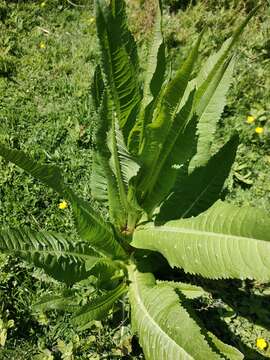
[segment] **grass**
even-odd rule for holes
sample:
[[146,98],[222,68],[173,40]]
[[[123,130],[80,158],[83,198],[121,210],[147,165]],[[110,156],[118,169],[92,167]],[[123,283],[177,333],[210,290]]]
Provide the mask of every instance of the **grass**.
[[[61,165],[68,183],[76,185],[76,189],[86,198],[90,200],[89,181],[89,171],[91,164],[91,104],[89,96],[89,87],[92,74],[99,55],[95,35],[95,24],[92,2],[86,0],[76,1],[76,6],[69,1],[0,1],[0,139],[13,147],[27,151],[35,158]],[[41,295],[58,293],[62,288],[58,283],[50,281],[44,274],[12,258],[0,257],[0,317],[5,321],[0,330],[0,339],[7,327],[8,320],[14,320],[14,326],[7,329],[7,339],[4,347],[0,348],[0,359],[33,359],[35,355],[42,359],[101,359],[106,358],[143,359],[140,350],[131,338],[127,312],[122,328],[117,327],[117,320],[123,316],[122,310],[102,324],[94,323],[92,329],[84,333],[77,333],[68,324],[68,313],[35,311],[32,305]],[[226,107],[217,131],[217,144],[223,142],[236,130],[240,132],[241,142],[236,162],[228,187],[228,199],[242,205],[256,205],[270,212],[270,155],[270,94],[268,90],[270,86],[270,17],[268,1],[263,1],[263,5],[256,18],[252,20],[238,47],[235,75]],[[222,338],[237,346],[244,352],[247,359],[269,358],[268,351],[258,353],[255,345],[257,337],[263,337],[270,342],[269,322],[268,297],[261,298],[270,292],[268,285],[249,282],[224,282],[219,289],[214,281],[202,284],[215,290],[215,297],[198,303],[197,308],[208,326]],[[185,55],[201,29],[205,28],[201,60],[218,47],[231,33],[234,27],[256,3],[251,1],[200,1],[189,3],[179,9],[178,1],[167,1],[164,16],[164,30],[173,70]],[[62,199],[15,167],[0,160],[0,221],[2,227],[30,226],[34,229],[65,231],[72,234],[74,230],[70,209],[60,210],[57,205]],[[153,20],[152,1],[129,0],[129,14],[142,57],[146,59],[146,45]],[[78,285],[77,293],[88,297],[92,290],[83,283]],[[249,125],[246,121],[248,115],[254,116],[255,121]],[[264,131],[261,135],[255,132],[256,127],[262,127]],[[229,301],[230,307],[225,307],[225,301]]]

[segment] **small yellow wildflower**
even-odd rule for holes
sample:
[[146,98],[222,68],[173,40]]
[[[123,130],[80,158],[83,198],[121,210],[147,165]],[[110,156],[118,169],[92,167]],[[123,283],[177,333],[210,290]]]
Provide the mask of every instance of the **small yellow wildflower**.
[[251,115],[249,117],[248,115],[246,121],[248,124],[252,124],[255,120],[255,118]]
[[91,17],[90,16],[89,21],[90,24],[94,22],[95,21],[95,17]]
[[45,49],[46,47],[45,43],[44,42],[40,42],[39,46],[41,50],[42,49]]
[[40,8],[44,8],[46,6],[46,2],[44,1],[43,1],[40,6],[42,7]]
[[264,128],[262,127],[257,127],[256,126],[255,131],[257,134],[262,134],[264,132]]
[[61,202],[60,202],[58,206],[58,208],[62,210],[67,208],[68,206],[67,202],[65,200]]
[[268,345],[267,341],[263,338],[258,338],[256,341],[256,347],[260,350],[265,350],[268,346]]

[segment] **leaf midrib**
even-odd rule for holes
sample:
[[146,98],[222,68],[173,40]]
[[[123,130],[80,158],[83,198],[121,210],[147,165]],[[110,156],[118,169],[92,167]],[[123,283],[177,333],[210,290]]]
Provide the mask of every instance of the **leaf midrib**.
[[126,212],[128,212],[128,204],[125,186],[123,181],[122,174],[121,162],[119,158],[120,156],[119,145],[117,142],[117,131],[120,131],[120,129],[116,129],[116,125],[115,122],[117,121],[116,114],[115,114],[113,119],[112,122],[112,155],[114,163],[116,174],[116,178],[119,191],[120,199],[121,202]]
[[270,239],[268,240],[261,239],[250,237],[238,235],[222,233],[223,232],[218,232],[206,231],[194,229],[184,227],[164,226],[165,225],[156,228],[154,227],[147,229],[141,229],[144,230],[148,230],[156,232],[164,232],[168,233],[168,232],[188,234],[199,234],[197,235],[216,237],[221,238],[219,237],[228,238],[234,238],[244,240],[253,240],[265,242],[270,242]]
[[97,256],[91,256],[86,254],[82,254],[77,252],[67,251],[69,252],[65,251],[64,252],[60,250],[55,251],[47,249],[46,250],[38,249],[12,249],[7,248],[0,246],[0,248],[3,252],[8,253],[15,253],[13,252],[21,253],[32,254],[36,253],[45,254],[50,254],[56,256],[72,256],[76,258],[80,258],[89,260],[90,259],[101,259]]
[[141,307],[142,311],[145,315],[159,332],[160,332],[168,339],[172,342],[179,348],[180,348],[180,351],[186,355],[184,356],[188,356],[188,358],[193,359],[184,349],[179,346],[176,341],[169,336],[159,325],[158,323],[154,321],[153,317],[151,317],[140,296],[140,293],[138,284],[136,276],[136,274],[132,273],[134,274],[132,277],[132,283],[134,286],[135,292],[135,297],[139,306]]

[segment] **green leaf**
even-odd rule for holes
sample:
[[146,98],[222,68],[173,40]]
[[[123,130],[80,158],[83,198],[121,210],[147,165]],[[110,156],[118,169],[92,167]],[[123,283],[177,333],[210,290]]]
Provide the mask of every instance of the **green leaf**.
[[124,227],[126,222],[125,215],[125,210],[120,200],[120,195],[118,190],[117,179],[109,163],[112,155],[108,147],[108,133],[112,126],[112,113],[113,113],[111,100],[106,91],[104,91],[100,107],[98,113],[98,122],[95,129],[94,142],[93,157],[90,187],[91,185],[91,193],[95,199],[102,202],[108,208],[111,222],[120,228]]
[[106,293],[94,299],[84,306],[72,317],[71,322],[81,331],[86,329],[90,326],[93,320],[102,320],[106,316],[113,305],[119,298],[121,296],[127,291],[126,285],[122,283],[118,287],[113,290]]
[[108,180],[106,176],[106,167],[108,167],[108,163],[101,154],[97,151],[93,150],[92,159],[91,175],[90,179],[91,195],[94,199],[102,203],[108,207]]
[[[179,282],[167,281],[157,281],[158,286],[169,286],[176,290],[176,292],[182,294],[187,299],[195,299],[199,297],[210,297],[211,295],[202,288],[198,286],[193,285]],[[244,359],[243,354],[235,348],[229,345],[224,343],[213,334],[205,329],[203,329],[206,337],[211,344],[219,353],[223,355],[222,357],[229,360],[240,360]],[[192,313],[193,318],[200,322],[190,305],[188,310]],[[186,303],[186,309],[188,304]]]
[[102,203],[107,209],[109,213],[110,217],[110,221],[119,229],[125,228],[126,222],[126,214],[123,206],[121,201],[115,176],[111,168],[108,160],[98,152],[93,151],[93,158],[91,178],[91,193],[95,199]]
[[100,255],[115,258],[126,258],[126,253],[116,239],[114,233],[112,229],[92,208],[89,203],[78,197],[73,193],[69,192],[69,196],[68,198],[71,202],[73,206],[73,210],[74,214],[76,227],[78,231],[79,235],[81,239],[88,242],[94,249],[100,253]]
[[148,62],[144,86],[144,93],[143,104],[146,106],[152,102],[152,100],[156,98],[160,91],[163,83],[166,68],[165,47],[163,36],[162,25],[162,3],[158,0],[156,3],[156,11],[155,22],[153,31],[154,31],[152,42],[148,58]]
[[204,167],[197,168],[190,174],[186,174],[185,172],[178,178],[173,192],[165,202],[164,202],[156,219],[157,224],[166,221],[182,218],[187,218],[191,216],[196,216],[210,207],[219,199],[224,183],[228,176],[235,159],[238,142],[238,136],[233,136],[208,162]]
[[141,96],[138,81],[138,62],[136,44],[132,36],[127,27],[126,19],[125,4],[123,0],[111,0],[108,6],[104,0],[96,0],[96,18],[97,32],[101,49],[102,65],[102,69],[104,73],[107,85],[115,107],[115,111],[121,128],[125,127],[129,128],[133,127]]
[[219,351],[220,353],[224,355],[226,359],[231,360],[242,360],[244,359],[244,355],[238,350],[232,346],[229,345],[224,343],[219,339],[212,333],[211,332],[207,332],[208,338],[209,336],[214,345]]
[[194,285],[181,282],[167,281],[157,281],[157,286],[161,286],[160,287],[164,286],[168,287],[169,286],[174,289],[179,289],[184,296],[189,299],[193,299],[204,296],[209,296],[209,293],[205,291],[202,287]]
[[194,143],[196,139],[196,118],[192,117],[193,91],[189,97],[186,103],[176,116],[176,117],[164,146],[164,149],[160,155],[160,159],[155,172],[158,180],[151,182],[154,186],[153,189],[149,188],[148,193],[142,205],[142,206],[149,215],[166,197],[172,189],[177,179],[178,169],[182,167],[192,156],[194,149]]
[[140,166],[130,154],[125,144],[123,135],[115,117],[112,122],[112,127],[109,134],[109,147],[111,154],[110,164],[116,179],[118,188],[120,201],[127,214],[133,210],[132,206],[128,200],[128,191],[130,182],[137,174],[139,170]]
[[224,108],[226,99],[226,94],[231,82],[233,70],[233,61],[230,61],[229,56],[230,52],[252,16],[256,13],[258,7],[255,7],[236,30],[231,38],[227,40],[216,54],[210,56],[196,78],[191,81],[188,86],[184,98],[186,98],[195,85],[198,89],[196,93],[195,111],[199,118],[198,125],[198,133],[199,137],[198,142],[197,152],[190,165],[190,171],[193,171],[196,167],[204,165],[208,160],[211,154],[211,146],[216,128],[216,124],[220,117]]
[[156,108],[153,117],[153,121],[146,126],[144,143],[140,158],[142,165],[142,169],[140,173],[139,184],[139,189],[142,193],[142,198],[144,197],[148,190],[153,188],[157,179],[160,170],[159,166],[160,154],[165,151],[164,145],[167,139],[170,140],[170,131],[173,127],[175,121],[178,123],[176,116],[181,109],[179,107],[194,66],[196,60],[198,55],[198,50],[201,38],[200,36],[189,56],[177,72],[175,76],[167,85],[160,102]]
[[213,77],[215,72],[221,67],[228,56],[229,54],[229,48],[232,48],[232,38],[228,38],[222,45],[220,49],[215,53],[210,55],[202,66],[198,74],[194,80],[197,87],[199,88],[209,79]]
[[88,277],[91,269],[99,259],[99,255],[90,247],[86,243],[70,241],[63,238],[60,234],[44,232],[37,232],[24,229],[10,229],[0,231],[0,252],[13,255],[18,256],[24,260],[44,269],[44,271],[57,280],[65,282],[69,285],[79,281]]
[[39,163],[32,159],[28,156],[22,151],[11,149],[0,143],[0,154],[4,159],[13,163],[20,167],[28,173],[45,184],[50,187],[57,192],[62,196],[64,196],[64,186],[62,176],[60,170],[57,166],[53,165],[44,165]]
[[199,88],[200,88],[203,83],[209,83],[216,73],[223,65],[227,58],[230,52],[235,45],[250,20],[256,13],[261,5],[258,5],[252,10],[241,24],[237,28],[234,32],[233,36],[226,40],[223,44],[221,48],[217,53],[210,56],[207,60],[204,65],[201,69],[196,79],[196,82]]
[[110,148],[112,156],[111,160],[112,164],[112,168],[119,183],[122,183],[123,188],[127,191],[129,183],[132,178],[136,176],[139,170],[140,166],[130,154],[126,146],[121,130],[118,125],[117,121],[114,121],[114,125],[112,129],[111,135]]
[[132,266],[129,267],[129,278],[131,282],[129,289],[129,294],[131,306],[132,324],[133,331],[138,334],[140,343],[144,351],[145,359],[150,360],[163,359],[161,360],[184,359],[194,359],[198,360],[213,359],[220,359],[221,357],[213,351],[205,338],[202,334],[200,328],[197,324],[190,316],[186,309],[180,302],[179,298],[174,290],[171,286],[165,284],[161,285],[156,285],[154,276],[150,273],[140,273]]
[[166,67],[165,48],[162,29],[162,7],[159,1],[157,1],[156,6],[155,23],[154,23],[152,44],[148,56],[148,62],[145,76],[143,96],[138,117],[138,119],[135,124],[129,135],[128,147],[132,153],[138,154],[140,147],[141,147],[144,136],[145,125],[150,122],[153,109],[163,84],[164,80]]
[[33,309],[36,311],[60,310],[67,311],[67,310],[74,311],[78,306],[78,299],[77,299],[73,290],[67,290],[57,295],[47,295],[43,296],[40,300],[32,305]]
[[259,6],[252,10],[245,20],[241,23],[234,33],[232,37],[225,42],[217,54],[210,56],[194,81],[198,89],[196,93],[196,98],[195,111],[199,118],[198,125],[198,133],[199,137],[198,142],[197,152],[190,165],[190,171],[193,171],[195,167],[201,166],[205,164],[211,155],[211,146],[216,128],[216,124],[220,117],[224,108],[226,99],[226,94],[231,82],[233,70],[233,61],[230,61],[229,56],[230,52],[236,43],[248,22],[256,12]]
[[208,210],[195,218],[170,221],[162,226],[156,226],[149,224],[139,227],[135,230],[132,246],[160,252],[168,261],[171,266],[183,268],[187,273],[199,274],[205,277],[214,279],[223,278],[244,278],[256,279],[260,281],[269,281],[270,277],[270,223],[269,216],[264,211],[246,207],[240,208],[219,201]]
[[91,275],[95,276],[97,279],[97,285],[98,289],[103,289],[110,290],[114,288],[118,285],[120,279],[124,278],[124,273],[122,267],[115,261],[113,261],[109,259],[102,258],[95,264],[91,270]]
[[97,112],[101,104],[104,90],[104,82],[103,82],[101,70],[99,65],[98,65],[95,70],[91,86],[91,94],[94,107]]
[[79,235],[83,240],[87,240],[96,251],[106,256],[124,257],[125,253],[121,246],[115,241],[113,230],[93,208],[90,204],[80,198],[70,189],[65,184],[58,167],[51,165],[42,165],[32,159],[23,152],[21,151],[10,149],[0,143],[0,155],[2,156],[7,160],[17,165],[36,178],[56,191],[63,197],[71,202],[77,228]]
[[107,145],[107,134],[109,129],[111,125],[111,118],[110,114],[112,110],[109,104],[109,98],[105,89],[101,95],[101,98],[95,101],[99,102],[97,110],[97,117],[93,132],[92,164],[90,182],[91,194],[95,200],[99,201],[105,204],[108,202],[108,180],[106,175],[108,175],[108,171],[112,172],[111,171],[108,165],[108,162],[111,155]]
[[191,158],[195,151],[197,138],[196,133],[197,118],[194,116],[188,123],[187,125],[176,141],[175,146],[168,158],[161,172],[153,191],[152,190],[151,196],[148,196],[144,204],[145,209],[149,212],[151,218],[152,209],[156,207],[169,196],[172,192],[177,183],[177,179],[180,177],[182,172],[186,170],[187,164],[186,162]]
[[211,80],[211,82],[202,85],[203,90],[199,88],[196,96],[195,111],[198,117],[198,121],[197,130],[198,134],[197,151],[190,164],[190,171],[195,168],[204,165],[209,159],[211,155],[211,147],[216,130],[216,126],[226,103],[226,95],[230,86],[232,79],[234,65],[234,61],[232,60],[223,65]]

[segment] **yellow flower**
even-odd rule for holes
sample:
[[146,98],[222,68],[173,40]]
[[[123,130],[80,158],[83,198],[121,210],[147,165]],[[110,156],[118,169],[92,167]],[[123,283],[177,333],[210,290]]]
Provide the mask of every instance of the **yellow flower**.
[[44,1],[43,1],[40,6],[42,7],[42,8],[46,6],[46,2]]
[[267,341],[263,338],[258,338],[256,341],[256,345],[259,350],[265,350],[268,346],[268,345]]
[[88,17],[86,18],[85,19],[85,23],[89,25],[92,25],[95,21],[95,17]]
[[39,46],[41,50],[42,49],[45,49],[46,46],[44,42],[40,42]]
[[61,202],[60,202],[58,206],[58,208],[62,210],[67,208],[68,206],[67,202],[65,200]]
[[262,127],[257,127],[256,126],[255,131],[257,134],[262,134],[264,132],[264,128]]
[[251,115],[247,117],[246,121],[248,124],[252,124],[255,120],[255,118]]

